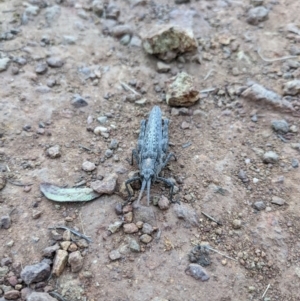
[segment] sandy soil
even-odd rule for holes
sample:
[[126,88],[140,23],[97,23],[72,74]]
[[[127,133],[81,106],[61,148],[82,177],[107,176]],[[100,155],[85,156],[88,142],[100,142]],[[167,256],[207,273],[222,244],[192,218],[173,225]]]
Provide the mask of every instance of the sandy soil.
[[[14,263],[20,262],[24,266],[41,261],[43,249],[52,243],[48,227],[64,223],[90,235],[93,241],[85,253],[83,270],[73,274],[68,266],[58,279],[51,279],[48,284],[60,293],[67,287],[66,300],[79,300],[148,301],[156,297],[172,301],[189,300],[233,301],[238,300],[299,300],[300,254],[299,189],[299,169],[291,166],[292,159],[300,159],[299,152],[290,145],[299,142],[299,132],[291,132],[281,139],[270,125],[273,120],[285,119],[289,125],[299,129],[299,118],[295,115],[259,102],[252,102],[230,92],[237,91],[251,82],[256,82],[282,95],[282,85],[293,78],[299,79],[299,58],[265,63],[258,54],[257,48],[265,58],[277,58],[289,55],[291,47],[300,47],[300,35],[287,30],[287,25],[299,21],[300,2],[291,0],[264,1],[264,6],[270,10],[268,20],[255,26],[248,24],[246,20],[247,11],[251,6],[249,1],[193,1],[180,5],[170,1],[140,1],[133,5],[134,1],[109,1],[121,10],[118,20],[100,18],[91,9],[91,1],[71,1],[33,0],[28,2],[40,7],[36,15],[28,14],[26,21],[23,14],[29,4],[18,0],[0,1],[1,34],[18,29],[12,39],[0,41],[0,55],[11,59],[9,67],[0,74],[0,160],[2,174],[12,182],[32,183],[31,190],[7,183],[0,196],[0,217],[11,212],[12,225],[8,230],[0,229],[0,258],[11,257]],[[165,169],[165,176],[176,178],[179,191],[176,198],[199,215],[199,226],[192,226],[176,217],[173,204],[166,212],[152,205],[149,214],[155,217],[150,224],[160,229],[161,236],[143,247],[140,253],[124,252],[120,260],[110,261],[108,253],[127,244],[128,237],[138,238],[138,234],[127,235],[121,231],[109,236],[106,227],[118,219],[114,209],[116,203],[125,201],[125,197],[118,192],[120,186],[136,168],[126,162],[137,142],[140,120],[146,117],[153,105],[159,105],[165,117],[170,119],[170,148],[178,158]],[[170,73],[157,73],[156,68],[157,58],[147,55],[138,44],[140,34],[158,24],[171,23],[192,27],[200,46],[201,64],[180,58],[170,63]],[[72,186],[83,179],[87,183],[113,172],[118,172],[118,188],[115,194],[82,204],[70,203],[59,206],[42,195],[38,185],[43,182]],[[165,81],[182,69],[195,78],[195,85],[200,90],[216,88],[214,92],[202,95],[200,100],[184,115],[175,115],[164,101]],[[188,255],[194,246],[207,241],[211,247],[235,259],[235,261],[210,251],[211,263],[206,269],[211,278],[204,283],[184,273],[189,263]],[[108,34],[109,29],[117,23],[131,25],[135,42],[123,46],[118,39]],[[136,89],[145,93],[146,103],[142,105],[126,101],[125,96],[131,93],[122,88],[120,82],[130,83],[137,82]],[[58,68],[48,67],[44,74],[36,74],[36,67],[50,57],[60,57],[65,64]],[[106,115],[110,117],[104,126],[110,129],[108,138],[97,136],[89,129],[100,125],[96,118]],[[258,153],[274,150],[280,156],[276,164],[265,164]],[[113,152],[117,157],[106,159],[104,154],[113,138],[119,141],[119,148]],[[61,145],[61,158],[51,159],[46,154],[46,149],[54,145]],[[76,108],[70,103],[75,94],[80,94],[88,103],[86,107]],[[152,196],[168,195],[168,189],[160,183],[151,188]],[[98,168],[92,172],[85,172],[80,168],[86,159],[96,164]],[[101,76],[90,79],[85,72],[96,65],[100,66]],[[252,204],[262,200],[267,208],[257,211]],[[249,182],[243,183],[238,176],[241,169],[246,172]],[[202,215],[202,211],[222,222],[219,226]],[[271,203],[274,196],[284,199],[285,203],[281,206]],[[50,17],[48,9],[57,4],[58,14]],[[233,220],[241,220],[241,227],[235,230]],[[26,58],[26,64],[17,63],[17,58]],[[43,212],[38,219],[32,217],[36,211]],[[41,121],[45,133],[37,133]],[[184,121],[190,125],[188,129],[181,128]],[[93,123],[87,124],[89,115],[93,117]],[[269,288],[263,299],[262,294],[270,283]],[[257,123],[250,120],[257,115]],[[190,141],[190,147],[182,147]],[[72,42],[65,36],[72,36]]]

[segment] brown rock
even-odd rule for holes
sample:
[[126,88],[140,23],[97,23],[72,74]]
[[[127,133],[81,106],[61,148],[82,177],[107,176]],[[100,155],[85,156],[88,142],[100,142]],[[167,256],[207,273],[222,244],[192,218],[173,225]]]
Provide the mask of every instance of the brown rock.
[[279,197],[275,196],[273,196],[271,202],[273,204],[275,204],[281,206],[285,204],[285,200]]
[[80,252],[78,251],[74,251],[76,252],[72,252],[69,256],[68,263],[69,263],[71,267],[71,271],[75,273],[80,271],[83,265],[83,257],[82,257]]
[[152,240],[152,236],[151,236],[147,234],[144,234],[140,236],[140,241],[146,244],[150,243]]
[[169,209],[170,205],[170,203],[168,198],[164,196],[161,196],[158,202],[158,205],[161,210],[165,210]]
[[178,26],[170,25],[159,25],[146,33],[143,37],[143,48],[148,54],[152,54],[156,55],[161,59],[165,61],[170,61],[180,54],[188,52],[195,52],[198,47],[197,42],[194,36],[192,29],[188,28],[183,28]]
[[71,243],[70,241],[64,241],[60,243],[62,249],[66,251],[67,251]]
[[124,222],[127,223],[131,223],[133,219],[133,213],[131,212],[127,212],[129,213],[124,214]]
[[199,92],[195,87],[193,82],[193,78],[185,72],[180,72],[175,77],[171,78],[169,82],[167,82],[166,93],[166,101],[169,106],[190,106],[194,104],[200,97]]
[[112,194],[115,190],[117,182],[118,176],[117,174],[113,173],[101,181],[99,180],[96,181],[91,183],[91,188],[95,191],[101,195],[104,194]]
[[138,232],[138,228],[134,223],[130,223],[128,224],[124,224],[123,226],[124,232],[129,234]]
[[64,269],[67,262],[68,256],[68,252],[64,250],[57,250],[56,253],[54,260],[53,265],[52,271],[53,275],[57,276],[57,277],[61,275]]
[[68,249],[69,252],[73,252],[77,251],[78,248],[76,244],[75,243],[71,243]]
[[4,297],[5,299],[10,300],[14,300],[18,299],[21,295],[21,293],[17,290],[12,290],[5,292]]

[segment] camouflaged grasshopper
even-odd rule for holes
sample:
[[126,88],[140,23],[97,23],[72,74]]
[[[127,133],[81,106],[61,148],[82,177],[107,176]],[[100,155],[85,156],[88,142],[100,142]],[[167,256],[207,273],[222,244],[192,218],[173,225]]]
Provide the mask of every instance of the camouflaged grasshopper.
[[170,201],[172,202],[174,184],[169,180],[159,175],[163,168],[164,168],[173,156],[176,161],[175,153],[171,153],[167,154],[169,138],[168,137],[169,119],[162,119],[162,115],[161,110],[158,106],[154,106],[150,113],[148,120],[142,120],[141,123],[137,149],[133,149],[132,156],[130,164],[133,165],[134,158],[139,167],[139,176],[134,177],[129,179],[125,182],[127,191],[130,199],[132,196],[128,187],[129,184],[135,181],[140,180],[142,184],[140,193],[136,204],[139,205],[140,200],[147,185],[147,201],[148,207],[150,200],[150,186],[158,181],[163,182],[170,187]]

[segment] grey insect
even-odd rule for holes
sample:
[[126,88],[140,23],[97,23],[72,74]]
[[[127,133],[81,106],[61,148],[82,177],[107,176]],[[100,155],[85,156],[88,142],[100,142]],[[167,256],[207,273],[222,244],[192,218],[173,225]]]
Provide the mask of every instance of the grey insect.
[[140,180],[142,184],[140,193],[136,204],[139,205],[140,200],[145,189],[147,186],[147,201],[148,207],[150,200],[150,186],[157,181],[163,182],[170,187],[170,201],[172,202],[174,184],[169,180],[160,176],[161,171],[165,167],[172,157],[176,160],[175,154],[171,152],[172,153],[167,154],[169,138],[168,137],[169,119],[162,119],[162,115],[161,110],[158,106],[154,106],[151,111],[148,120],[142,120],[141,122],[137,148],[133,150],[130,164],[133,165],[134,158],[139,167],[139,176],[128,179],[125,183],[130,200],[132,196],[128,187],[129,184],[135,181]]

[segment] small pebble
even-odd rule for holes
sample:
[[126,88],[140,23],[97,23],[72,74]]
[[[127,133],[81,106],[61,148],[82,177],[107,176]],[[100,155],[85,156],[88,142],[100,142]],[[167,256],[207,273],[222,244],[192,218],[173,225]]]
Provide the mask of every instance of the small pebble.
[[113,153],[114,152],[110,149],[107,149],[105,152],[105,157],[108,158],[112,157]]
[[138,228],[134,223],[130,223],[128,224],[124,224],[123,226],[124,232],[130,234],[138,232],[139,229]]
[[147,234],[144,234],[140,236],[140,241],[146,244],[150,243],[152,240],[153,239],[152,236],[151,236]]
[[273,196],[271,202],[273,204],[275,204],[281,206],[285,204],[285,200],[279,197],[275,196]]
[[262,201],[258,201],[254,203],[253,206],[256,210],[260,211],[265,209],[266,208],[266,204]]
[[56,146],[53,146],[47,149],[46,153],[49,157],[53,159],[53,158],[57,158],[61,157],[61,155],[60,146],[58,145],[54,145]]
[[112,250],[109,254],[109,258],[113,261],[117,260],[121,258],[121,255],[119,251],[117,250]]
[[263,162],[266,163],[271,163],[271,164],[275,163],[279,160],[279,156],[273,151],[269,151],[265,153],[264,152],[263,158]]
[[287,133],[289,130],[289,123],[288,125],[287,121],[283,120],[273,120],[272,123],[272,127],[276,132]]
[[238,219],[234,219],[236,220],[233,220],[232,225],[234,229],[240,229],[242,225],[242,221]]
[[89,172],[92,171],[96,169],[96,165],[92,162],[88,161],[84,161],[86,162],[83,162],[82,166],[82,170],[87,171],[85,172]]
[[293,158],[291,161],[291,164],[293,168],[298,168],[299,166],[299,161],[297,159]]
[[50,67],[54,68],[58,68],[63,66],[64,63],[62,59],[58,57],[51,57],[47,59],[47,63]]
[[118,148],[118,146],[119,142],[115,139],[112,139],[109,146],[109,149],[113,149],[111,150],[116,149]]

